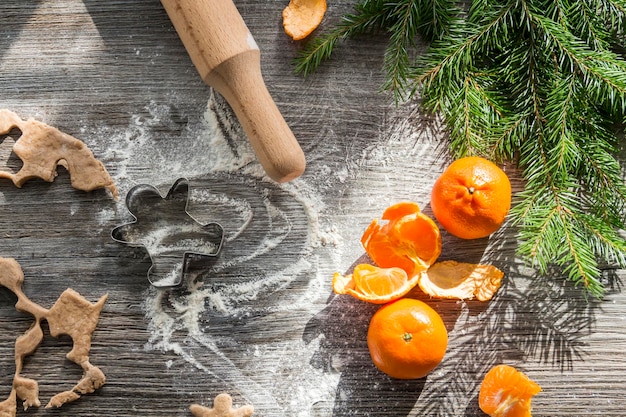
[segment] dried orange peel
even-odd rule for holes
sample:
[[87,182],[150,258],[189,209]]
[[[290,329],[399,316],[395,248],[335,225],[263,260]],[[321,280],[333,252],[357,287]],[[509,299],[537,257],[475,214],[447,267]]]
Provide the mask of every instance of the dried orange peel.
[[435,298],[458,299],[462,300],[475,298],[481,301],[486,301],[490,300],[500,287],[504,273],[494,266],[478,264],[464,263],[449,260],[435,263],[426,272],[420,275],[418,284],[423,292]]
[[332,283],[334,292],[338,294],[348,294],[360,300],[370,302],[376,304],[383,304],[400,298],[407,294],[418,283],[419,275],[409,278],[407,274],[403,269],[395,267],[389,268],[382,268],[367,264],[359,264],[354,269],[353,274],[343,275],[337,272],[334,274]]
[[291,0],[289,4],[282,12],[283,20],[283,25],[285,33],[290,36],[293,40],[301,40],[305,38],[315,30],[321,22],[325,14],[327,7],[326,0]]
[[441,253],[442,245],[440,231],[435,222],[421,211],[419,205],[413,202],[400,202],[389,207],[383,212],[382,219],[387,223],[382,223],[376,218],[365,231],[362,237],[361,242],[370,258],[379,266],[384,268],[397,267],[404,269],[409,277],[413,276],[428,269],[437,259]]

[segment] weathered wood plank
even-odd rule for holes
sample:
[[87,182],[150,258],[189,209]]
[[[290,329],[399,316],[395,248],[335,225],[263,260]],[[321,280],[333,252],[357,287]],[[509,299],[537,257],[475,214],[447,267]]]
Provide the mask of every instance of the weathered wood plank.
[[[367,322],[377,307],[331,295],[330,276],[365,259],[358,240],[363,229],[391,203],[408,199],[417,201],[428,214],[429,189],[447,162],[445,132],[436,117],[420,113],[414,103],[397,109],[378,89],[385,39],[383,35],[341,45],[332,60],[307,80],[293,74],[292,60],[299,47],[282,33],[280,13],[287,1],[235,0],[262,52],[262,69],[269,89],[306,153],[308,168],[300,181],[280,186],[258,177],[259,169],[227,106],[201,82],[158,0],[83,0],[29,1],[5,0],[0,8],[0,107],[11,109],[24,118],[35,117],[83,140],[105,164],[124,193],[137,183],[153,183],[164,193],[180,175],[192,181],[191,213],[202,221],[220,221],[228,232],[224,249],[201,288],[191,292],[177,290],[160,297],[147,283],[147,252],[112,241],[110,229],[130,219],[122,201],[115,203],[105,191],[86,193],[73,190],[63,168],[53,184],[33,180],[20,189],[5,181],[0,184],[0,256],[17,258],[26,272],[25,292],[34,301],[49,308],[64,289],[71,286],[93,302],[106,292],[109,298],[94,336],[91,361],[103,369],[109,381],[101,390],[59,410],[30,410],[17,415],[189,416],[188,406],[194,402],[209,405],[218,392],[229,391],[238,404],[253,403],[259,416],[481,416],[476,399],[481,376],[495,363],[507,362],[523,369],[545,389],[534,401],[536,416],[622,416],[625,405],[626,298],[621,287],[625,271],[607,269],[606,275],[615,285],[603,302],[583,300],[578,289],[562,284],[562,277],[540,278],[515,257],[516,230],[508,225],[490,240],[467,242],[444,235],[444,258],[491,262],[506,271],[506,282],[490,304],[427,300],[441,313],[451,337],[444,363],[425,380],[403,382],[387,379],[372,366],[365,341]],[[26,374],[39,380],[42,402],[75,384],[81,371],[62,356],[71,348],[69,340],[48,338],[27,364]],[[14,370],[12,349],[15,338],[30,326],[29,316],[14,310],[15,296],[0,287],[0,400],[7,396]],[[330,2],[324,25],[337,20],[354,2],[345,0]],[[10,139],[0,143],[0,155],[10,156]],[[3,169],[19,169],[14,159],[0,162]],[[508,169],[517,190],[522,187],[516,171]],[[417,290],[412,296],[425,299]]]

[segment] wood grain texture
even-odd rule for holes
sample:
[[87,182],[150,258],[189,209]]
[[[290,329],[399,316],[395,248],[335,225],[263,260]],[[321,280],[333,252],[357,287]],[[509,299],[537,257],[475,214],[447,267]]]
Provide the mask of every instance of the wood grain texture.
[[[160,296],[149,287],[146,275],[150,263],[144,250],[121,245],[110,238],[112,228],[129,220],[123,202],[115,203],[105,191],[85,193],[72,189],[67,172],[60,170],[55,182],[31,181],[19,190],[8,181],[0,183],[0,256],[17,258],[25,272],[24,290],[31,299],[48,309],[68,286],[93,302],[106,293],[110,294],[93,339],[90,361],[104,370],[108,383],[100,390],[58,410],[19,410],[18,415],[190,416],[190,403],[208,405],[219,392],[230,392],[237,405],[254,404],[257,416],[483,416],[476,403],[480,379],[493,364],[505,362],[522,369],[545,390],[534,399],[534,416],[622,416],[626,407],[626,355],[626,297],[622,288],[625,272],[608,266],[604,271],[609,288],[605,301],[586,300],[557,274],[542,278],[515,256],[516,229],[508,224],[490,239],[462,241],[445,234],[442,258],[494,264],[505,271],[505,283],[491,303],[426,300],[442,315],[451,339],[442,365],[424,380],[394,381],[380,374],[370,362],[365,339],[368,321],[377,307],[331,294],[330,279],[335,269],[344,272],[365,259],[359,240],[362,230],[390,204],[402,200],[416,200],[428,214],[429,188],[448,162],[445,130],[436,117],[421,113],[415,102],[396,108],[380,90],[384,35],[341,44],[332,59],[307,80],[293,74],[292,60],[300,46],[282,32],[281,13],[287,1],[239,0],[234,1],[261,50],[262,72],[269,91],[305,152],[308,167],[299,181],[282,186],[254,175],[257,167],[228,107],[199,77],[165,11],[157,0],[46,0],[32,1],[4,0],[0,9],[0,105],[25,118],[36,118],[84,141],[105,165],[124,193],[135,183],[150,182],[165,192],[180,175],[189,177],[195,193],[189,211],[202,221],[219,221],[230,234],[218,261],[196,294],[179,289]],[[80,369],[65,359],[71,341],[47,337],[35,355],[26,362],[25,374],[38,380],[43,404],[55,393],[71,388],[80,377]],[[14,340],[30,326],[30,317],[14,310],[15,295],[0,287],[0,401],[10,393]],[[214,148],[204,117],[208,105],[217,118],[226,148],[240,164],[215,171],[222,147]],[[350,0],[330,2],[323,26],[337,21],[353,4]],[[10,155],[11,138],[3,138],[0,147],[2,169],[19,170],[19,161]],[[523,186],[514,167],[506,167],[516,190]],[[197,329],[185,325],[185,314],[197,314]],[[157,307],[168,320],[157,323],[149,312]],[[189,307],[200,294],[204,308],[196,311]],[[412,296],[425,299],[417,290]]]
[[303,173],[306,163],[302,149],[281,114],[268,91],[261,73],[260,52],[254,39],[233,2],[229,0],[218,1],[214,0],[173,1],[163,0],[162,3],[188,52],[202,79],[228,101],[252,146],[259,161],[264,168],[268,176],[278,182],[285,182],[297,178]]

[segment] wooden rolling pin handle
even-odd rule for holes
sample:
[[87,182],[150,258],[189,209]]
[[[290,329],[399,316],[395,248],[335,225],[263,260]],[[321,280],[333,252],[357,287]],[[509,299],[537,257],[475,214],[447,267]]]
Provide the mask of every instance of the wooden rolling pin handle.
[[[207,75],[205,82],[210,85],[226,99],[232,108],[243,128],[256,154],[259,161],[269,176],[276,181],[285,182],[296,178],[302,174],[306,164],[304,155],[297,141],[269,93],[261,75],[259,50],[250,50],[232,57],[215,68]],[[255,66],[259,70],[252,70]]]
[[268,91],[261,74],[260,55],[259,49],[232,0],[161,0],[193,62],[204,81],[222,95],[229,103],[241,124],[261,164],[268,175],[277,182],[285,182],[302,175],[306,164],[303,152]]

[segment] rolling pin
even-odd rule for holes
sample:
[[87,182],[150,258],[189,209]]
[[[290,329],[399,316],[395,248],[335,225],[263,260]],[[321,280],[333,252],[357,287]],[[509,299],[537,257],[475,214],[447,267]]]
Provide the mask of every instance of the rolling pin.
[[261,73],[260,50],[232,0],[160,0],[164,7],[197,70],[206,84],[213,88],[225,98],[233,110],[250,142],[260,163],[269,177],[278,182],[285,182],[296,178],[302,174],[306,164],[303,151],[273,100],[266,86]]

